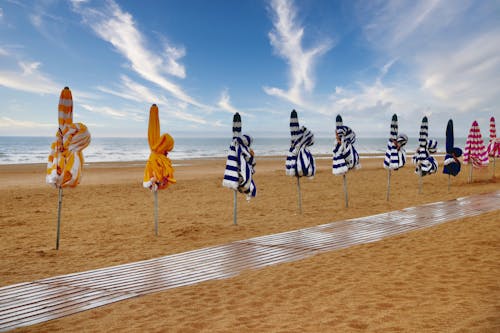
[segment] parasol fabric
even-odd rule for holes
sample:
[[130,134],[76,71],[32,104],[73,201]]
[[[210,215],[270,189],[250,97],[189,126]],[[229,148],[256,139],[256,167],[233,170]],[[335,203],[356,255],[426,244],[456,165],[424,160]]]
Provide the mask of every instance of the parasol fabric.
[[286,161],[286,174],[290,176],[303,177],[301,176],[314,177],[316,169],[315,162],[313,155],[308,148],[314,144],[314,135],[310,130],[303,126],[299,128],[297,112],[294,109],[291,113],[290,122],[291,140],[291,144]]
[[394,114],[391,121],[390,136],[389,140],[388,140],[386,152],[384,160],[384,168],[391,170],[397,170],[405,165],[406,161],[406,151],[405,146],[408,141],[408,137],[404,134],[398,134],[398,121],[397,116],[398,115]]
[[253,179],[254,169],[256,164],[254,156],[253,150],[250,148],[253,140],[250,136],[241,134],[241,117],[237,112],[233,119],[233,139],[229,148],[225,171],[222,185],[245,194],[246,194],[248,200],[256,196],[256,187]]
[[497,138],[496,134],[495,119],[496,118],[492,117],[490,119],[490,139],[487,148],[487,152],[490,157],[492,157],[496,158],[500,157],[500,138]]
[[437,140],[428,140],[428,117],[423,117],[419,135],[419,146],[413,158],[413,162],[416,166],[415,173],[419,174],[423,176],[431,174],[436,173],[438,169],[438,164],[434,157],[429,154],[437,152]]
[[345,174],[349,170],[355,167],[358,168],[360,167],[359,162],[359,155],[357,151],[354,146],[356,139],[354,131],[350,128],[346,126],[341,125],[336,127],[336,144],[333,150],[333,160],[332,173],[335,175],[341,175]]
[[462,151],[459,147],[454,147],[454,140],[453,121],[450,119],[448,122],[446,132],[446,154],[444,160],[444,164],[443,173],[450,175],[457,176],[461,169],[461,164],[458,158],[462,156]]
[[467,138],[466,145],[464,151],[464,156],[463,161],[465,165],[470,163],[476,168],[487,166],[489,162],[488,156],[477,121],[473,121],[469,134]]
[[150,109],[150,113],[148,127],[148,141],[151,151],[144,173],[143,186],[152,190],[153,191],[165,189],[171,184],[176,183],[174,176],[174,169],[171,161],[167,154],[174,149],[174,140],[168,133],[160,134],[159,110],[156,104],[153,104]]
[[61,91],[58,109],[58,116],[59,128],[56,136],[56,140],[51,145],[51,151],[48,157],[46,180],[47,183],[59,188],[66,187],[76,187],[80,182],[82,175],[82,170],[84,159],[82,151],[90,144],[91,136],[86,126],[81,123],[73,123],[73,104],[71,91],[67,86]]

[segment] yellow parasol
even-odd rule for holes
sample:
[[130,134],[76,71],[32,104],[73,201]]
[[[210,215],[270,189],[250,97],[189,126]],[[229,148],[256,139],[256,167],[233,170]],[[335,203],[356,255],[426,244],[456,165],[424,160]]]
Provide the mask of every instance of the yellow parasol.
[[84,160],[82,152],[90,143],[91,139],[90,133],[85,125],[81,123],[73,123],[73,104],[71,90],[66,86],[61,92],[58,108],[58,116],[59,128],[56,136],[56,140],[52,143],[47,165],[46,182],[59,190],[58,220],[57,231],[56,249],[59,249],[60,219],[62,200],[62,187],[76,187],[79,183],[81,179]]
[[168,158],[168,154],[174,147],[174,139],[167,133],[160,135],[159,111],[157,105],[153,104],[150,109],[150,112],[148,128],[148,141],[151,151],[144,173],[143,186],[153,191],[155,198],[155,231],[158,236],[158,190],[165,189],[171,184],[176,183],[174,176],[174,170],[170,158]]

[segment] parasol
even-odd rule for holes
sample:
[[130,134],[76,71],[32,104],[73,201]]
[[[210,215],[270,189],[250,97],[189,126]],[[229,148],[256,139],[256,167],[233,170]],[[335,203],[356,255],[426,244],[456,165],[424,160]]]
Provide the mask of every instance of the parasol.
[[500,156],[500,138],[497,138],[496,134],[495,119],[496,118],[492,117],[490,119],[490,139],[487,148],[488,155],[493,158],[493,177],[495,177],[496,158]]
[[346,207],[348,207],[348,198],[346,174],[351,169],[360,167],[359,160],[359,155],[354,146],[356,139],[354,131],[349,127],[343,125],[342,119],[339,114],[336,118],[336,137],[335,146],[333,150],[333,158],[332,173],[335,175],[342,175],[343,177],[345,200]]
[[446,156],[445,154],[443,173],[448,175],[448,191],[450,187],[451,175],[457,176],[461,169],[461,165],[458,158],[462,155],[462,151],[459,147],[454,147],[454,140],[453,121],[450,119],[448,122],[446,130]]
[[297,180],[299,213],[302,213],[300,182],[300,177],[304,176],[307,177],[314,177],[316,169],[314,157],[308,148],[314,144],[314,136],[312,132],[304,126],[299,127],[299,124],[297,112],[292,110],[290,117],[291,144],[286,161],[286,174],[290,176],[295,176]]
[[57,226],[56,249],[59,249],[61,210],[64,187],[76,187],[81,181],[84,159],[82,151],[90,144],[91,137],[87,127],[81,123],[73,123],[73,103],[71,90],[66,86],[61,92],[58,108],[58,120],[59,126],[55,141],[51,144],[51,151],[48,157],[47,171],[46,176],[46,182],[58,189],[58,217]]
[[415,173],[417,173],[419,177],[419,193],[423,192],[422,191],[422,179],[424,176],[432,174],[437,172],[438,168],[438,164],[436,160],[430,154],[437,152],[437,140],[428,140],[428,118],[424,116],[421,125],[419,135],[419,145],[413,158],[413,162],[416,166]]
[[233,139],[230,145],[222,185],[231,189],[234,191],[234,211],[233,221],[234,225],[237,225],[237,191],[246,194],[247,200],[250,200],[251,198],[256,196],[256,187],[253,178],[255,164],[254,152],[250,147],[253,141],[250,136],[241,134],[241,116],[237,112],[233,117]]
[[469,134],[467,138],[466,145],[464,151],[464,156],[463,160],[464,164],[471,164],[469,173],[469,177],[468,181],[472,183],[472,178],[473,168],[477,168],[486,167],[489,161],[488,156],[477,121],[474,120],[470,129]]
[[405,146],[408,141],[408,137],[404,134],[398,134],[398,119],[396,114],[394,114],[391,120],[390,133],[390,137],[387,144],[387,148],[384,160],[384,166],[388,171],[388,179],[387,192],[386,199],[389,200],[390,194],[390,188],[391,170],[397,170],[405,165],[406,161],[406,151]]
[[171,184],[176,183],[174,176],[174,170],[168,154],[174,147],[174,139],[167,133],[160,135],[159,109],[155,103],[150,107],[150,111],[148,127],[148,141],[151,152],[144,171],[143,186],[150,189],[154,194],[155,228],[155,233],[158,237],[158,190],[166,189]]

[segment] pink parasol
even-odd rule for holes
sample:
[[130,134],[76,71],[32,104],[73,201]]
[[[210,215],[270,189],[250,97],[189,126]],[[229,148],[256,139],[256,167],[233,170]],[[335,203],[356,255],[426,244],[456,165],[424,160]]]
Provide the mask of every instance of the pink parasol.
[[470,164],[472,165],[470,169],[469,182],[473,181],[472,180],[472,171],[473,167],[476,168],[486,167],[489,163],[488,156],[482,137],[477,121],[473,121],[469,134],[467,138],[466,145],[464,151],[464,156],[463,160],[464,164]]
[[493,158],[493,177],[495,176],[496,158],[500,156],[500,138],[497,138],[496,134],[495,119],[493,116],[490,119],[490,139],[487,148],[488,157],[489,156]]

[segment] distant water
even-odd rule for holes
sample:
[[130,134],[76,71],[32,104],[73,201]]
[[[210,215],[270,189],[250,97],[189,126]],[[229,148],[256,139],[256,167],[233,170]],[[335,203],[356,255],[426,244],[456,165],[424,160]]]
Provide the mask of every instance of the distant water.
[[[93,138],[90,146],[84,150],[85,162],[146,161],[150,152],[146,138]],[[0,164],[46,163],[51,144],[55,139],[51,137],[12,137],[0,136]],[[231,138],[176,138],[174,151],[169,154],[173,161],[195,158],[226,157]],[[262,138],[256,137],[252,146],[257,156],[286,156],[290,145],[290,138]],[[385,153],[387,138],[357,138],[355,146],[360,153],[368,153],[381,154]],[[333,138],[316,138],[312,150],[313,154],[331,154],[333,147]],[[410,138],[407,147],[407,152],[414,152],[418,144],[418,138]],[[445,138],[438,138],[438,152],[442,153],[445,149]],[[460,147],[464,146],[466,138],[458,138],[455,143]]]

